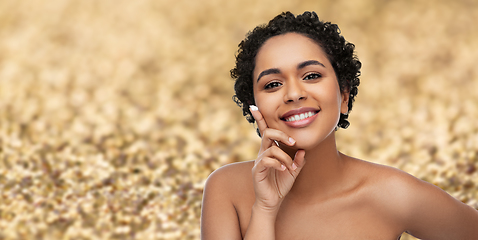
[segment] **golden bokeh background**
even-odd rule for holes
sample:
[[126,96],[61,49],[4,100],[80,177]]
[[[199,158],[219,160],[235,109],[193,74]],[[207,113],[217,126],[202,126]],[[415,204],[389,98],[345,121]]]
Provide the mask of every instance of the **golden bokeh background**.
[[[237,46],[247,32],[283,11],[301,12],[314,9],[321,18],[338,24],[347,40],[354,43],[363,66],[359,93],[351,115],[349,130],[338,130],[338,148],[346,154],[399,168],[436,185],[470,206],[478,209],[478,69],[476,65],[478,57],[478,2],[471,0],[450,1],[310,0],[289,1],[171,0],[75,0],[24,1],[2,0],[0,4],[0,192],[0,239],[199,239],[199,221],[203,186],[208,175],[215,169],[227,163],[255,159],[260,141],[252,125],[248,124],[232,100],[233,82],[229,76]],[[414,239],[404,234],[403,239]]]

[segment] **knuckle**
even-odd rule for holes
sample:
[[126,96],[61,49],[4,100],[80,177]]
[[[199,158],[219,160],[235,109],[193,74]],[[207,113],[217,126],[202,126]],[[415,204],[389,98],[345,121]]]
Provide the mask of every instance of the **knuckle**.
[[277,146],[276,145],[272,145],[270,148],[270,151],[275,155],[280,155],[281,153],[282,151],[283,153],[282,149],[281,149]]
[[259,169],[261,165],[264,165],[264,162],[262,160],[261,158],[261,160],[256,162],[253,167],[252,170],[253,173],[257,171],[257,169]]
[[271,132],[271,129],[270,128],[266,128],[265,130],[264,128],[262,135],[263,133],[263,137],[267,137],[270,136]]
[[286,152],[278,146],[274,144],[274,145],[270,147],[273,148],[276,153],[281,154],[286,154]]
[[265,165],[269,165],[268,166],[272,163],[276,161],[272,158],[270,157],[265,157],[263,160],[263,164]]
[[263,162],[264,156],[261,156],[257,158],[254,162],[254,167],[258,166],[259,165]]
[[270,154],[270,155],[276,157],[280,157],[282,152],[283,152],[280,148],[275,145],[273,145],[268,149]]
[[271,148],[267,148],[262,154],[263,157],[271,155],[273,155],[272,150]]
[[264,156],[256,160],[254,167],[255,168],[262,165],[263,166],[267,166],[271,160],[271,158],[267,156]]

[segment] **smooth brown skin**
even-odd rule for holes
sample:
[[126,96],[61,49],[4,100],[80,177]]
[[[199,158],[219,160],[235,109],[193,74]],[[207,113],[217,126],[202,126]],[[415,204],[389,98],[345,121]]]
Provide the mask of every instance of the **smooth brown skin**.
[[[397,239],[405,230],[420,239],[471,239],[478,239],[478,211],[458,201],[436,186],[420,180],[400,170],[352,158],[337,151],[334,130],[339,118],[339,114],[347,112],[348,94],[340,92],[333,68],[320,47],[307,37],[294,33],[289,33],[268,39],[257,54],[254,75],[254,95],[259,111],[252,111],[262,136],[261,146],[257,160],[226,165],[210,175],[205,185],[201,222],[201,237],[206,240],[225,239],[378,239]],[[321,109],[316,118],[310,125],[300,128],[288,127],[280,117],[286,112],[301,107],[313,107]],[[299,68],[300,64],[310,60],[321,62],[323,66],[314,64]],[[280,70],[263,76],[257,81],[260,73],[271,68]],[[279,148],[274,141],[280,142]]]

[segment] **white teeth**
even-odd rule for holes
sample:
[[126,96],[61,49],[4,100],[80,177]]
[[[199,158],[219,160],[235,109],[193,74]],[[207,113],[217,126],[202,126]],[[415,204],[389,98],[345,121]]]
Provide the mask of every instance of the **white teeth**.
[[305,119],[310,117],[316,114],[315,112],[311,111],[306,113],[301,113],[299,116],[299,114],[291,116],[287,118],[286,117],[286,121],[290,122],[291,121],[296,121]]

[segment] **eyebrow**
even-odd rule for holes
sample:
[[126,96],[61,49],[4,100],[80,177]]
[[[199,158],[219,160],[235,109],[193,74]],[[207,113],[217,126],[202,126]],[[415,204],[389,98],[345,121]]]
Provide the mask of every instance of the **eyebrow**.
[[[301,69],[306,67],[310,65],[319,65],[325,68],[324,64],[321,63],[321,62],[314,60],[307,60],[309,61],[305,61],[299,64],[298,63],[297,69]],[[282,72],[277,68],[270,68],[272,69],[268,69],[261,72],[258,77],[257,82],[261,79],[260,78],[266,75],[275,74],[279,74]]]
[[270,68],[272,69],[268,69],[261,72],[258,77],[257,82],[261,79],[260,78],[266,75],[274,74],[278,74],[282,72],[277,68]]
[[297,69],[301,69],[307,67],[305,66],[314,65],[319,65],[325,68],[324,64],[321,63],[321,62],[314,60],[309,60],[304,62],[303,62],[298,65],[297,68]]

